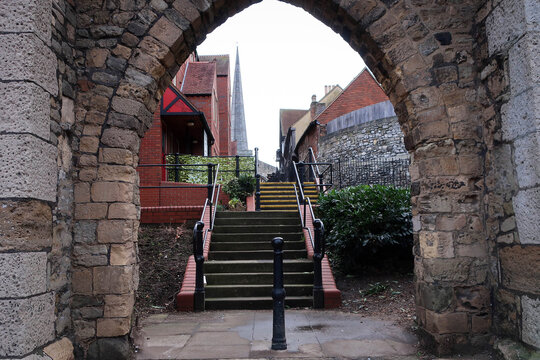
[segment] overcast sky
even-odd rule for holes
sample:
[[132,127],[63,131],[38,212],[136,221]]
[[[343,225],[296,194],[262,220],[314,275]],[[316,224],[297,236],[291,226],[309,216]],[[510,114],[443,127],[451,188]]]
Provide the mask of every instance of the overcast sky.
[[344,88],[364,68],[364,63],[360,56],[336,33],[302,9],[276,0],[264,0],[263,2],[253,5],[228,20],[214,31],[207,38],[197,49],[199,55],[229,54],[231,58],[231,86],[234,73],[234,63],[237,44],[239,49],[247,132],[249,148],[260,147],[260,159],[275,166],[275,152],[279,147],[279,109],[308,109],[313,95],[320,99],[324,94],[324,86],[338,84]]

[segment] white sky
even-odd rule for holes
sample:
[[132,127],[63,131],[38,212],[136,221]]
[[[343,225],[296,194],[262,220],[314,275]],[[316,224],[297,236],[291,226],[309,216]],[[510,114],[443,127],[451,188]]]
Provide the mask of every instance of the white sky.
[[365,66],[361,58],[341,37],[328,27],[300,8],[274,0],[264,0],[263,2],[253,5],[228,20],[214,31],[207,38],[197,49],[199,55],[229,54],[231,59],[231,86],[233,81],[236,44],[239,50],[248,142],[249,148],[259,147],[260,159],[275,166],[275,153],[279,146],[279,109],[308,109],[314,94],[320,99],[324,96],[324,86],[338,84],[344,89]]

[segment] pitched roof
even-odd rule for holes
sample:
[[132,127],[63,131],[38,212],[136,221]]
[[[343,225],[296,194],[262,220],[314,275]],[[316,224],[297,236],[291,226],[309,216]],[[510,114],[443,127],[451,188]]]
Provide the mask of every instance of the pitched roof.
[[343,91],[330,105],[314,119],[321,124],[326,124],[334,119],[338,117],[359,109],[375,104],[389,100],[384,92],[369,70],[366,67]]
[[280,118],[281,132],[281,136],[286,136],[289,128],[297,121],[307,112],[310,110],[292,109],[280,109]]
[[200,61],[209,62],[215,62],[216,64],[217,72],[217,76],[228,76],[230,72],[230,60],[229,55],[202,55],[198,57]]
[[188,64],[181,90],[185,95],[207,95],[212,94],[216,77],[216,63],[212,62],[193,62]]

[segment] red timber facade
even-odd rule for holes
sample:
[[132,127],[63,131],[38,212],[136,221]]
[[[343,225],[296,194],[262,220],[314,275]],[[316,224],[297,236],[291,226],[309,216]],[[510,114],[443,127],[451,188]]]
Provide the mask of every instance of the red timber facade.
[[174,188],[182,183],[167,181],[165,166],[149,166],[166,164],[166,154],[180,154],[204,156],[227,155],[235,155],[230,140],[230,100],[229,55],[199,57],[193,52],[180,68],[169,87],[164,92],[160,105],[153,115],[153,123],[141,143],[139,167],[137,169],[140,179],[141,223],[176,223],[199,218],[207,195],[207,188]]
[[310,146],[316,155],[318,151],[318,142],[320,137],[325,135],[326,124],[340,116],[344,115],[365,107],[389,100],[384,92],[369,70],[366,67],[357,77],[353,79],[349,85],[324,110],[315,116],[303,133],[297,133],[296,136],[298,140],[296,145],[295,152],[300,159],[304,159],[307,155]]

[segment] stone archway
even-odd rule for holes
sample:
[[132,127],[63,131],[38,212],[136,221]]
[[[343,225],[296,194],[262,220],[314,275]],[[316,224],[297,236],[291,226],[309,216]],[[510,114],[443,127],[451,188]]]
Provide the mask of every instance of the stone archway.
[[[3,61],[13,69],[0,72],[1,80],[11,80],[12,94],[29,94],[31,106],[12,110],[26,128],[4,126],[3,141],[10,145],[0,152],[3,157],[34,158],[45,153],[45,161],[6,168],[2,196],[8,225],[2,231],[9,234],[1,251],[16,251],[16,256],[0,252],[2,264],[28,264],[3,297],[14,299],[9,307],[21,320],[13,327],[24,339],[24,348],[0,347],[0,355],[22,356],[43,345],[64,343],[66,334],[75,341],[77,354],[100,358],[105,349],[125,349],[132,324],[132,312],[137,280],[136,242],[138,223],[138,189],[135,169],[140,139],[152,121],[151,114],[179,65],[206,35],[231,16],[257,1],[161,0],[55,1],[51,7],[46,1],[34,0],[28,5],[15,1],[0,7],[12,14],[0,23],[6,46],[24,49],[9,59],[9,47],[0,48]],[[424,341],[443,353],[469,346],[486,346],[492,334],[508,335],[537,346],[538,320],[538,269],[533,266],[539,259],[538,236],[538,163],[522,156],[535,154],[537,128],[523,126],[523,116],[538,117],[538,64],[533,63],[539,46],[528,33],[538,29],[538,5],[529,0],[503,1],[495,6],[481,0],[463,3],[410,0],[291,0],[337,32],[362,56],[393,102],[413,161],[411,166],[414,225],[417,316]],[[25,320],[21,310],[24,303],[43,310],[43,316]],[[28,121],[33,106],[50,109],[50,117],[42,111],[38,128]],[[533,265],[525,270],[516,265],[523,256]],[[20,285],[26,278],[40,279],[22,290]],[[526,181],[512,181],[512,172],[526,175]],[[41,329],[31,335],[23,330],[31,324]],[[29,22],[19,22],[24,10],[29,13]],[[531,100],[521,109],[520,96]],[[45,238],[29,245],[24,240]],[[511,88],[506,87],[509,69]],[[523,88],[520,76],[529,86]]]

